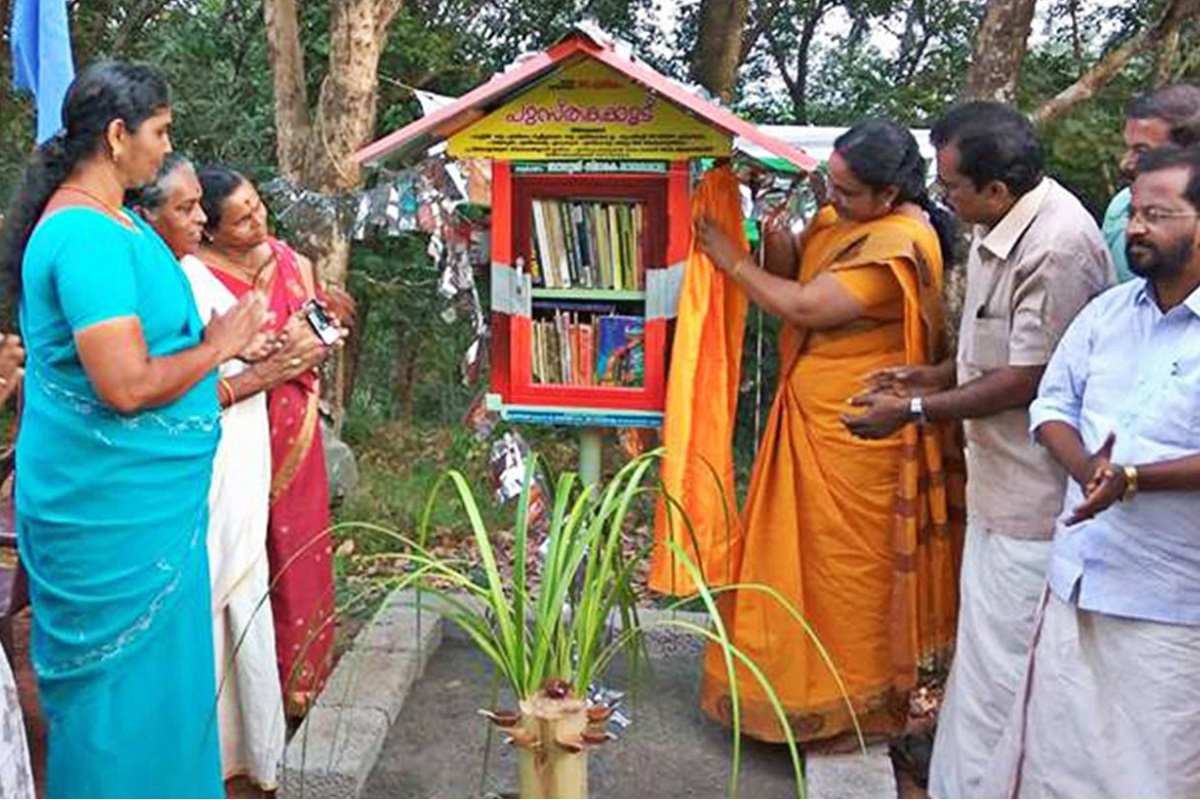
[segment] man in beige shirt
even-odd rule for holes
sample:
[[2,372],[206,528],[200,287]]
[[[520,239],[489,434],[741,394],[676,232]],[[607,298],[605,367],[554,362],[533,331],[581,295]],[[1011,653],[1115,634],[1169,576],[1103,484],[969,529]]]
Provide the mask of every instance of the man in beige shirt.
[[1111,260],[1097,223],[1072,194],[1042,172],[1043,155],[1033,127],[1023,115],[1001,104],[978,102],[956,107],[934,126],[931,138],[937,150],[938,177],[946,200],[962,220],[975,225],[967,267],[967,285],[956,363],[948,360],[937,366],[896,368],[870,377],[871,393],[853,400],[864,415],[845,419],[852,432],[869,439],[889,434],[910,421],[963,420],[967,446],[967,530],[960,583],[960,613],[955,657],[934,745],[929,787],[931,797],[976,797],[991,753],[998,741],[1026,663],[1033,621],[1043,591],[1051,537],[1062,505],[1067,473],[1028,436],[1028,409],[1057,341],[1082,306],[1116,280]]

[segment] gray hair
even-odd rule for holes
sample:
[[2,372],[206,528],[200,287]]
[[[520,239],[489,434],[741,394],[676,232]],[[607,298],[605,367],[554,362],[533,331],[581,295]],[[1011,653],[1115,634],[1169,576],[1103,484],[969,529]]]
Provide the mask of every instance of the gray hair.
[[191,160],[179,153],[171,152],[166,155],[155,178],[148,184],[128,192],[126,198],[126,205],[139,207],[150,212],[156,211],[166,202],[168,178],[178,169],[184,167],[194,170],[194,166]]

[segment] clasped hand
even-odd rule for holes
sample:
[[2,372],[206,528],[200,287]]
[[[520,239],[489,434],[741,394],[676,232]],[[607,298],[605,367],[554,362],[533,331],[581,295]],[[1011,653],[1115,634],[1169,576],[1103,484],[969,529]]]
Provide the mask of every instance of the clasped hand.
[[254,365],[254,369],[268,386],[273,386],[286,382],[320,366],[333,351],[342,347],[348,331],[340,326],[338,319],[331,314],[332,322],[339,327],[341,337],[331,346],[325,345],[313,330],[304,311],[298,311],[290,317],[278,337],[282,344],[279,350]]
[[1122,499],[1128,488],[1124,467],[1111,462],[1111,458],[1115,440],[1115,433],[1109,433],[1101,447],[1090,456],[1084,471],[1088,481],[1082,487],[1084,491],[1084,500],[1074,508],[1065,525],[1072,526],[1094,517]]

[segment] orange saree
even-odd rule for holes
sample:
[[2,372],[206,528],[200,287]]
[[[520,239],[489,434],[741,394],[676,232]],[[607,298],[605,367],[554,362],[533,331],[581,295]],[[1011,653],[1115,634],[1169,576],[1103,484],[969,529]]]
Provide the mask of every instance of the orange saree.
[[[868,223],[843,222],[827,207],[809,229],[799,277],[805,282],[828,271],[867,309],[862,317],[835,329],[808,332],[785,327],[780,342],[781,378],[753,473],[743,516],[738,583],[771,585],[804,616],[831,657],[865,733],[898,734],[905,720],[907,693],[916,683],[918,662],[947,648],[953,641],[957,604],[957,569],[961,543],[961,479],[947,480],[947,427],[908,425],[891,437],[873,442],[853,438],[840,420],[869,373],[889,366],[930,363],[940,353],[942,263],[936,235],[920,221],[896,214]],[[732,640],[767,674],[798,740],[824,739],[854,729],[839,684],[798,622],[768,594],[742,588],[721,597],[722,616]],[[747,669],[737,669],[742,730],[758,739],[781,742],[785,736],[767,696]],[[710,645],[704,665],[700,705],[708,715],[729,724],[731,699],[723,657]]]
[[[658,501],[655,519],[655,543],[648,582],[651,589],[667,595],[689,596],[698,589],[685,564],[665,542],[673,541],[683,550],[711,586],[730,583],[737,557],[734,546],[739,541],[734,478],[733,437],[744,329],[748,298],[735,281],[718,270],[695,242],[686,263],[673,342],[662,439],[665,451],[660,470],[666,498]],[[692,219],[710,218],[744,251],[748,250],[743,223],[738,180],[729,166],[717,166],[706,173],[692,194]]]

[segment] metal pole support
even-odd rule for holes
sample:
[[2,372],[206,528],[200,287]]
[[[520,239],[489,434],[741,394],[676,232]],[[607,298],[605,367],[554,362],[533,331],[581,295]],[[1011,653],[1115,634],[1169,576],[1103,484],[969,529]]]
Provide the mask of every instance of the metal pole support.
[[580,460],[579,473],[581,481],[584,487],[592,487],[596,493],[600,490],[603,432],[601,428],[585,427],[580,429]]

